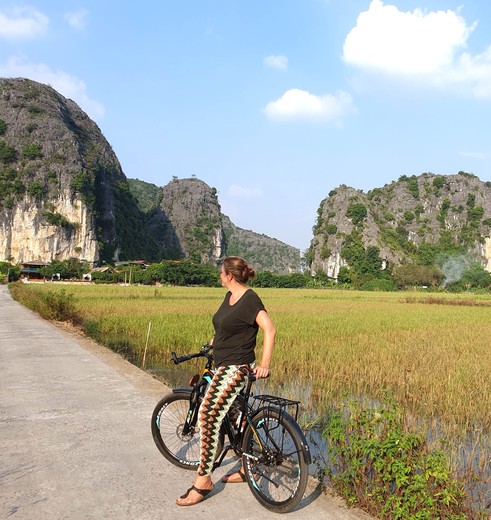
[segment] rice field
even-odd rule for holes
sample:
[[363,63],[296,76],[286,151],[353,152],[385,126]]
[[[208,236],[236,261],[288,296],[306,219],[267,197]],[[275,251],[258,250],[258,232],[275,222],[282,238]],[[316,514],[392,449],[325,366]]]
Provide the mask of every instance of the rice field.
[[[474,472],[487,481],[491,472],[491,295],[412,292],[382,293],[315,289],[257,289],[278,330],[272,368],[271,384],[276,384],[293,397],[301,397],[307,409],[324,410],[350,396],[360,397],[370,402],[378,402],[385,394],[395,398],[406,412],[408,427],[425,431],[430,441],[444,446],[460,473]],[[75,302],[90,334],[103,343],[132,356],[133,361],[140,366],[147,346],[145,369],[169,379],[177,377],[169,362],[171,350],[181,354],[195,351],[213,336],[211,318],[225,294],[223,288],[121,286],[44,284],[31,286],[34,291],[65,291],[75,294]],[[191,361],[188,372],[197,370]]]

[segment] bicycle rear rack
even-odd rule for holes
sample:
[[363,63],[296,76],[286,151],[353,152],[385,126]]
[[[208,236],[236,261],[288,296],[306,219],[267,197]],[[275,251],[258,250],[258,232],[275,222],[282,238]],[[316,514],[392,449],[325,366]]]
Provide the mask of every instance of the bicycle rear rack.
[[295,421],[298,421],[299,405],[302,403],[299,401],[289,400],[289,399],[271,395],[263,394],[265,395],[256,395],[252,396],[256,401],[257,408],[275,409],[279,410],[281,416],[285,411],[294,417]]

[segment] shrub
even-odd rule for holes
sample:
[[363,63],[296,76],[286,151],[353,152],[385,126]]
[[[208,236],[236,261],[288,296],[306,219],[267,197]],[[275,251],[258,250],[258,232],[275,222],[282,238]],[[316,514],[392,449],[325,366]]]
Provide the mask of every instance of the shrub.
[[11,282],[16,281],[20,278],[20,269],[19,265],[13,265],[8,262],[4,262],[0,261],[0,274],[4,277],[4,281],[1,283],[7,283]]
[[17,160],[17,152],[14,148],[9,146],[2,140],[0,140],[0,162],[7,164],[11,163]]
[[29,290],[21,281],[10,285],[10,290],[13,298],[32,310],[39,313],[43,318],[58,321],[70,321],[77,324],[81,321],[76,312],[75,299],[73,293],[67,293],[64,288],[58,292],[53,291],[41,292]]
[[412,222],[415,218],[415,216],[413,212],[409,211],[405,211],[404,214],[404,218],[407,223]]
[[433,179],[433,186],[438,189],[441,189],[444,185],[445,180],[444,179],[444,178],[440,176]]
[[327,234],[330,235],[335,235],[337,232],[337,226],[334,224],[327,224],[325,228]]
[[325,260],[329,258],[331,254],[331,251],[327,243],[324,243],[321,248],[320,255],[321,260]]
[[22,150],[22,154],[25,158],[33,160],[34,159],[43,157],[42,156],[41,145],[38,143],[30,143],[32,144],[25,145]]
[[41,183],[37,181],[33,181],[29,183],[28,188],[27,190],[29,195],[34,198],[39,199],[41,198],[44,192],[44,185]]
[[386,278],[381,278],[379,279],[373,279],[368,281],[361,286],[361,290],[368,291],[393,291],[397,290],[396,284],[392,279]]
[[89,206],[92,207],[95,201],[94,188],[94,179],[88,172],[84,171],[76,174],[72,179],[70,186],[73,191],[80,194],[83,202]]
[[408,191],[412,194],[415,199],[419,199],[419,191],[418,180],[416,176],[410,176],[412,177],[406,179],[406,184]]
[[396,403],[387,401],[379,407],[364,409],[361,403],[352,403],[343,408],[334,410],[323,433],[328,445],[331,466],[326,468],[335,488],[350,505],[357,505],[378,518],[411,520],[422,519],[462,519],[471,518],[471,512],[466,504],[467,498],[462,484],[453,478],[444,455],[441,451],[430,451],[421,436],[404,431],[402,413]]
[[347,208],[346,216],[352,220],[352,222],[355,226],[363,222],[367,215],[367,209],[363,204],[359,203],[353,203]]
[[43,304],[41,313],[44,318],[51,319],[58,321],[76,321],[76,313],[73,293],[68,293],[63,288],[60,292],[50,291],[41,294],[40,297]]
[[71,222],[67,220],[64,216],[57,212],[53,212],[45,211],[43,214],[49,224],[56,226],[58,226],[68,228],[73,228],[74,226]]

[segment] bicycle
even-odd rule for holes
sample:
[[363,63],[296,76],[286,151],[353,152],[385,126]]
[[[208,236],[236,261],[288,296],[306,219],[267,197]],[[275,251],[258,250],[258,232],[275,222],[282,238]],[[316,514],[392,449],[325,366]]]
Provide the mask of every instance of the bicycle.
[[[237,457],[241,458],[247,483],[253,495],[264,507],[278,513],[287,513],[296,507],[304,495],[308,478],[308,467],[311,462],[310,450],[304,435],[297,422],[300,402],[271,395],[252,395],[252,385],[256,378],[250,373],[247,384],[232,406],[233,412],[228,414],[223,421],[220,431],[219,445],[214,464],[214,469],[220,466],[228,452],[232,450]],[[204,357],[207,361],[201,376],[197,374],[192,377],[188,387],[174,389],[157,403],[152,415],[151,426],[153,438],[162,455],[173,464],[183,469],[196,470],[199,464],[199,434],[197,424],[199,406],[213,375],[212,345],[204,345],[198,353],[178,357],[173,351],[172,360],[176,365],[189,360]]]

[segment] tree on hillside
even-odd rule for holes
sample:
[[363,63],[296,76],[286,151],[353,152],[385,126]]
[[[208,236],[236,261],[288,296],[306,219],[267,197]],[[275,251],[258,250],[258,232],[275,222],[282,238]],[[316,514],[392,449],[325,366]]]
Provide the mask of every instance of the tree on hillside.
[[418,287],[425,286],[432,287],[439,286],[443,279],[443,273],[435,266],[408,264],[403,264],[394,268],[392,273],[394,280],[399,288],[403,289],[409,287]]

